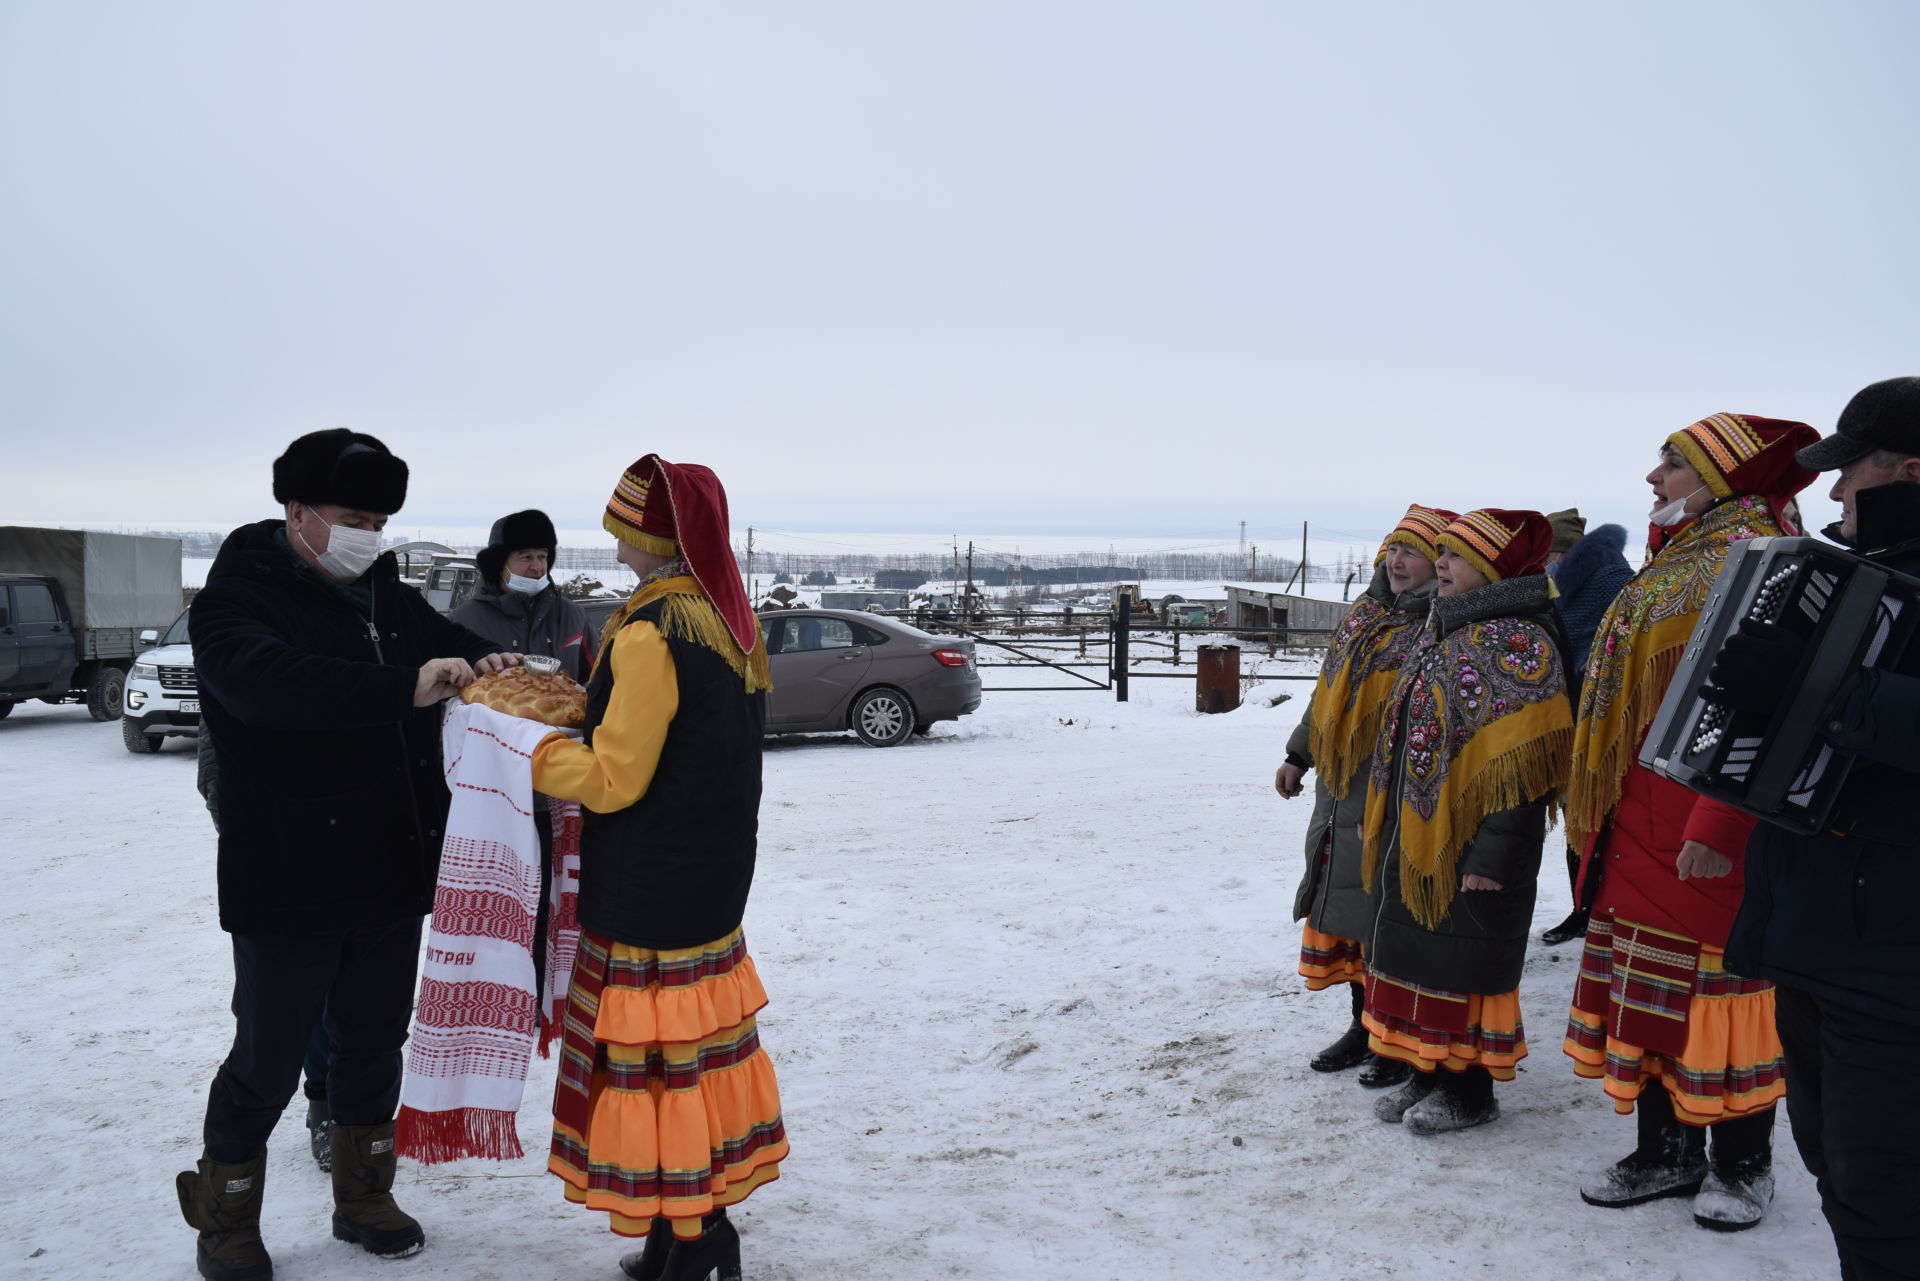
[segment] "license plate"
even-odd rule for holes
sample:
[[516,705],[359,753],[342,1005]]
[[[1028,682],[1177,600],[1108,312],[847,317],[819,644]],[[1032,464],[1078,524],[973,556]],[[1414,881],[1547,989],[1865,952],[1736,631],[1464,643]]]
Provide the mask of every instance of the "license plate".
[[179,705],[179,711],[187,713],[199,713],[201,709],[199,700],[182,700]]

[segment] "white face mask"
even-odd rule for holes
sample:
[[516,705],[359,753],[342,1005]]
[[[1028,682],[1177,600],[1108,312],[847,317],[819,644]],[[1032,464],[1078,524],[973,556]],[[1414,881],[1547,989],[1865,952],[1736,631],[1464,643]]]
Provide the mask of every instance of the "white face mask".
[[1696,495],[1707,490],[1708,486],[1702,484],[1693,492],[1654,511],[1649,519],[1654,525],[1664,528],[1669,528],[1683,522],[1687,517],[1686,504]]
[[326,552],[316,552],[296,524],[290,526],[323,571],[338,581],[349,582],[358,580],[372,564],[380,552],[381,535],[378,531],[356,529],[348,526],[329,524],[328,545]]
[[549,584],[549,577],[529,578],[508,572],[507,585],[508,590],[531,596],[543,591]]

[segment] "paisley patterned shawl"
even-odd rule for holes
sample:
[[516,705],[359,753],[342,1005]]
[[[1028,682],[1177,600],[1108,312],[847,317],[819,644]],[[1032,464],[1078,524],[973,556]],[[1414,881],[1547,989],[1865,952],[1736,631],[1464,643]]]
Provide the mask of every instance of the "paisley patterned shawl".
[[1316,770],[1335,798],[1343,798],[1373,752],[1382,715],[1391,695],[1399,669],[1422,635],[1421,614],[1396,611],[1369,593],[1355,603],[1334,634],[1315,687],[1308,730],[1309,751]]
[[[1487,617],[1440,636],[1437,616],[1403,666],[1384,717],[1373,761],[1364,824],[1363,879],[1371,887],[1390,826],[1397,832],[1400,895],[1418,922],[1431,928],[1445,918],[1458,887],[1460,854],[1487,816],[1559,791],[1566,784],[1573,722],[1562,658],[1546,627],[1523,617]],[[1497,592],[1505,583],[1476,590]]]
[[1576,849],[1586,849],[1620,799],[1627,771],[1634,766],[1641,742],[1670,683],[1718,573],[1735,541],[1783,533],[1767,498],[1747,494],[1719,504],[1673,536],[1619,593],[1596,633],[1587,666],[1574,739],[1572,776],[1567,808],[1567,829]]

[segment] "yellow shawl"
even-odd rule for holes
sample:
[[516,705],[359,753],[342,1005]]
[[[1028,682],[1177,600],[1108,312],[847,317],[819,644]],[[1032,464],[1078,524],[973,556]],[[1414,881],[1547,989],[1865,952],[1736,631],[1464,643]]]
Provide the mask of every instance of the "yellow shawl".
[[1308,749],[1314,767],[1332,795],[1342,799],[1373,753],[1381,720],[1402,663],[1418,642],[1424,615],[1394,610],[1370,593],[1355,603],[1333,636],[1314,691],[1308,724]]
[[701,590],[696,580],[677,562],[664,568],[675,572],[647,576],[627,601],[604,623],[594,667],[596,672],[611,650],[615,636],[637,610],[665,597],[659,628],[665,636],[697,643],[719,654],[743,682],[748,693],[772,689],[765,644],[756,645],[751,656],[742,652],[718,611]]
[[1734,541],[1783,533],[1765,497],[1746,495],[1716,505],[1670,539],[1619,593],[1596,632],[1585,675],[1574,739],[1572,777],[1565,822],[1575,848],[1584,850],[1605,823],[1620,798],[1628,770],[1634,767],[1640,744],[1666,692],[1721,567]]

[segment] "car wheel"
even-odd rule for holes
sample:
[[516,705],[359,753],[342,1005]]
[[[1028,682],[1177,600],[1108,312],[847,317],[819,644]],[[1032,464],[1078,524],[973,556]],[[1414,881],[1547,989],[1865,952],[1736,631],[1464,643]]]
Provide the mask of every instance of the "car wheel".
[[124,692],[125,673],[115,667],[103,666],[95,672],[89,684],[86,697],[87,708],[92,719],[97,722],[107,722],[121,717]]
[[862,694],[854,703],[850,717],[852,729],[863,742],[876,747],[897,746],[911,736],[915,725],[913,710],[907,697],[893,688],[879,687]]
[[150,754],[158,751],[161,743],[161,736],[146,734],[135,719],[123,717],[121,721],[123,733],[123,741],[128,751],[138,754]]

